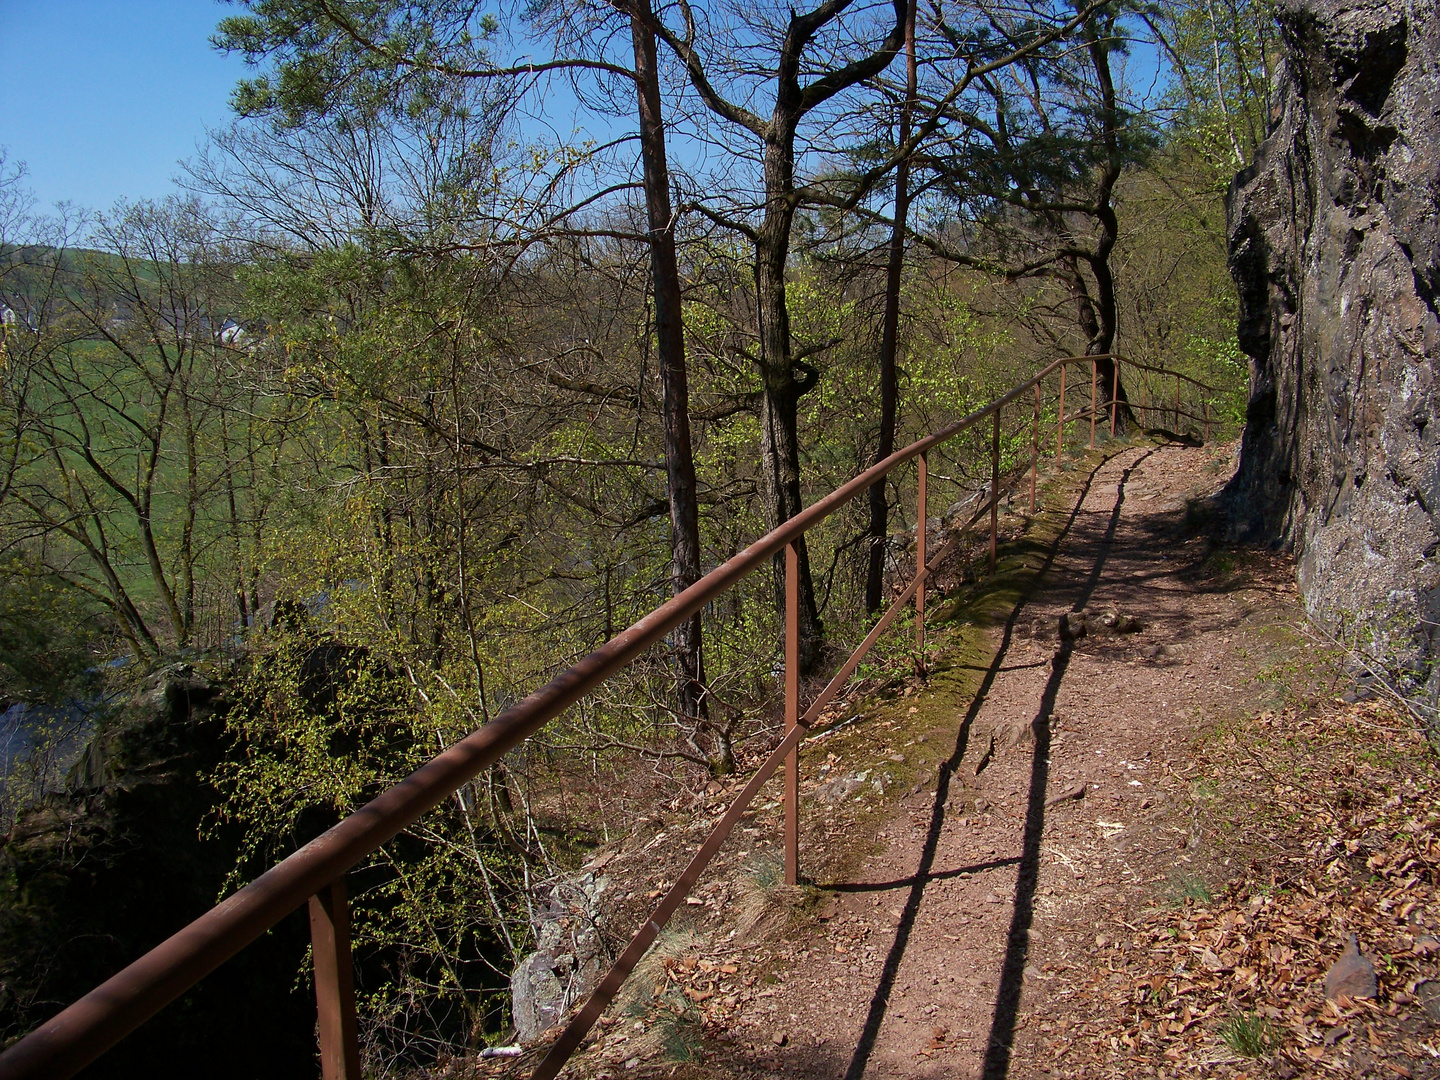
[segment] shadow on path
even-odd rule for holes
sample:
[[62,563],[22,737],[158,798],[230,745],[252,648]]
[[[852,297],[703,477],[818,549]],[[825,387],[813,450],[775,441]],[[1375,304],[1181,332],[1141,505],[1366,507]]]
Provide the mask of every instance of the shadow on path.
[[[838,883],[820,887],[826,891],[841,893],[859,893],[890,890],[915,885],[919,875],[912,875],[905,878],[885,882],[869,883]],[[928,874],[925,880],[929,882],[946,880],[969,875],[1007,866],[1017,865],[1021,860],[1017,857],[1012,857],[973,864],[945,871],[939,871]]]
[[[1049,740],[1048,717],[1071,652],[1068,642],[1054,660],[1054,673],[1048,682],[1035,728],[1036,745],[1023,848],[1019,863],[1017,895],[998,998],[983,1070],[983,1077],[1000,1079],[1006,1075],[1033,910],[1033,894],[1039,866]],[[875,1048],[901,963],[910,942],[926,884],[938,876],[931,872],[944,822],[951,780],[965,754],[972,725],[1005,662],[1019,615],[1032,598],[1028,593],[1017,603],[1004,624],[1001,642],[960,724],[953,753],[939,767],[928,832],[896,932],[871,1001],[864,1026],[845,1075],[845,1080],[861,1080]],[[1049,549],[1034,579],[1033,591],[1046,575],[1080,515],[1100,470],[1113,459],[1106,459],[1087,476],[1063,529]],[[1118,495],[1097,561],[1083,587],[1077,611],[1095,588],[1119,519],[1125,483],[1133,469],[1154,451],[1149,451],[1127,466],[1118,485]],[[1003,1060],[996,1057],[997,1038],[1004,1044]]]
[[[1017,876],[1015,901],[993,1018],[981,1071],[981,1080],[1005,1080],[1009,1072],[1034,912],[1034,899],[1039,878],[1050,751],[1050,717],[1073,652],[1073,643],[1065,639],[1057,652],[1032,725],[1035,739],[1022,851]],[[1070,610],[1079,611],[1085,607],[1098,584],[1111,549],[1125,499],[1125,485],[1134,469],[1152,454],[1151,450],[1126,466],[1117,485],[1116,499],[1107,527],[1097,546],[1094,563]]]

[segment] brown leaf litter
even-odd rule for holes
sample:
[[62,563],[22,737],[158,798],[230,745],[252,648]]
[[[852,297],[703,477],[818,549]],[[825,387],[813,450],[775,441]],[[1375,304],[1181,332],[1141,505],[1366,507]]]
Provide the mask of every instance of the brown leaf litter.
[[[1034,1060],[1065,1076],[1199,1075],[1221,1077],[1328,1075],[1440,1077],[1440,916],[1435,759],[1411,718],[1388,704],[1333,705],[1314,712],[1287,709],[1233,726],[1212,744],[1194,779],[1220,785],[1220,798],[1229,801],[1225,849],[1245,856],[1246,870],[1209,901],[1201,894],[1117,920],[1096,936],[1088,969],[1072,968],[1050,986],[1051,1020],[1038,1026]],[[1377,971],[1376,999],[1326,998],[1325,976],[1353,934]]]

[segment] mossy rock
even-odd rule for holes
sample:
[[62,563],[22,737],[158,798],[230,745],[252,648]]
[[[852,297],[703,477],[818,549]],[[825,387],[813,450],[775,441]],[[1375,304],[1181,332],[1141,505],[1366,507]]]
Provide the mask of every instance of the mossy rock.
[[[7,1044],[84,994],[214,905],[237,856],[239,837],[222,829],[205,831],[219,795],[207,780],[224,751],[224,670],[180,664],[154,674],[116,710],[73,768],[67,788],[23,814],[0,852],[0,1035]],[[80,1075],[87,1077],[169,1076],[248,1077],[314,1077],[314,1007],[307,988],[295,984],[309,931],[302,910],[175,1001]]]

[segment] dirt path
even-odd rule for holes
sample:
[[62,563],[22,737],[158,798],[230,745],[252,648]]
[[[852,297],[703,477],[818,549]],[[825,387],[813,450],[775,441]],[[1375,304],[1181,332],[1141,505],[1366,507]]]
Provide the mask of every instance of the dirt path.
[[[1229,475],[1230,459],[1200,448],[1143,446],[1122,451],[1092,473],[1036,590],[997,631],[997,651],[968,710],[955,717],[953,753],[879,833],[881,848],[852,879],[821,886],[834,897],[818,931],[779,953],[774,987],[745,1006],[732,1031],[729,1065],[752,1075],[784,1077],[1023,1077],[1048,1075],[1048,1056],[1028,1052],[1039,1036],[1065,1030],[1064,1004],[1047,1000],[1051,973],[1094,946],[1101,922],[1160,895],[1182,892],[1227,870],[1210,866],[1204,832],[1187,814],[1190,784],[1175,775],[1204,723],[1264,707],[1288,627],[1300,619],[1291,568],[1278,558],[1217,549],[1186,512],[1191,500],[1214,493]],[[1062,641],[1056,631],[1060,615],[1088,610],[1090,633]],[[1138,618],[1140,632],[1115,633],[1100,620],[1105,612]]]

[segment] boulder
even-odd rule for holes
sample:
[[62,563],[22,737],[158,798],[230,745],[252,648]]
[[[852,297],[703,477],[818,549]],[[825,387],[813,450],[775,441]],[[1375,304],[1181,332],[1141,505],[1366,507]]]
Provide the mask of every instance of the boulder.
[[537,917],[535,950],[521,959],[511,975],[512,1017],[520,1044],[533,1044],[559,1022],[571,1007],[585,998],[599,982],[610,960],[600,930],[604,920],[602,898],[610,883],[609,877],[588,872],[559,882],[550,891]]
[[1252,165],[1236,177],[1228,198],[1228,259],[1240,293],[1239,342],[1251,361],[1251,388],[1239,467],[1225,494],[1236,535],[1294,550],[1302,595],[1311,614],[1365,649],[1415,696],[1433,700],[1440,691],[1440,666],[1433,663],[1440,639],[1440,424],[1436,424],[1440,329],[1436,301],[1440,272],[1440,18],[1435,7],[1373,0],[1280,0],[1277,11],[1285,55],[1272,102],[1272,131]]
[[1058,637],[1062,641],[1078,640],[1085,637],[1088,631],[1088,622],[1087,613],[1082,611],[1062,614],[1058,620]]
[[1352,934],[1338,958],[1327,973],[1325,981],[1325,993],[1328,1000],[1343,996],[1353,999],[1372,999],[1377,996],[1378,988],[1376,971],[1373,964],[1358,950],[1358,938]]
[[[130,693],[116,697],[62,787],[22,813],[0,849],[0,1045],[31,1029],[212,907],[239,855],[243,839],[238,829],[215,818],[219,796],[209,778],[224,752],[229,661],[200,659],[169,665],[147,677]],[[176,1076],[300,1078],[314,1076],[314,998],[296,979],[309,936],[303,907],[107,1052],[83,1074],[95,1078]]]

